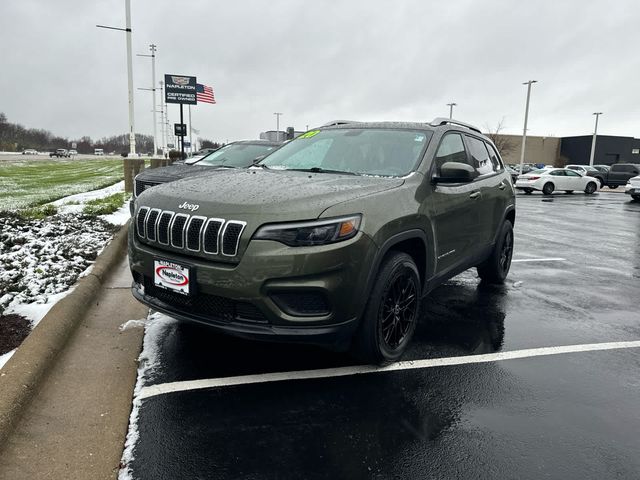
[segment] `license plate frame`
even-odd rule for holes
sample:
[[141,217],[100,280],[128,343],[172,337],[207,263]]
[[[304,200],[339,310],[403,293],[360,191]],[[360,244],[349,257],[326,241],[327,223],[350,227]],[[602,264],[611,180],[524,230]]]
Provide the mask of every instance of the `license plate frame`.
[[154,270],[153,274],[154,282],[154,286],[176,293],[186,296],[192,296],[194,291],[191,280],[194,274],[194,268],[193,266],[170,260],[159,258],[154,258]]

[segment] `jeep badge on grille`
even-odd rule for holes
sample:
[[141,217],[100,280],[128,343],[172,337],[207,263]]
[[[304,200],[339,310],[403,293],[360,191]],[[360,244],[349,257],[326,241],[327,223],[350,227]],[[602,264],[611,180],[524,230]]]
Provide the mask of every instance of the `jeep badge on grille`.
[[178,206],[178,208],[192,211],[193,212],[194,212],[199,209],[200,205],[198,204],[192,204],[185,202]]

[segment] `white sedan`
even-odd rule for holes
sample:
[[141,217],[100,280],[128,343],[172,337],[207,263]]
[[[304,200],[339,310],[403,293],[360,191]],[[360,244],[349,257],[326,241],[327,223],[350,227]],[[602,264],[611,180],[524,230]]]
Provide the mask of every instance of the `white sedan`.
[[640,176],[637,176],[630,179],[627,184],[625,189],[625,193],[631,195],[633,200],[640,201]]
[[587,194],[592,194],[597,191],[599,187],[598,182],[595,178],[581,175],[577,172],[573,170],[565,168],[542,168],[544,169],[535,170],[519,176],[515,184],[515,188],[523,191],[527,194],[531,194],[534,190],[541,191],[546,195],[550,195],[555,191],[564,191],[571,194],[574,191],[583,191]]

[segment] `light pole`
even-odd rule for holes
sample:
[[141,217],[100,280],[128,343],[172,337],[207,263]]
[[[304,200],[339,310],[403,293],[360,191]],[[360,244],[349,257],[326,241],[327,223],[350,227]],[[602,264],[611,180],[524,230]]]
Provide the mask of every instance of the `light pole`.
[[458,105],[457,104],[452,102],[452,103],[445,104],[450,107],[449,118],[452,119],[453,107]]
[[521,153],[520,164],[520,174],[522,174],[525,154],[525,150],[527,130],[528,116],[530,98],[531,88],[532,84],[538,82],[535,80],[529,80],[528,82],[524,82],[523,85],[527,85],[527,93],[525,110],[524,125],[523,132]]
[[279,117],[284,114],[280,112],[274,112],[274,114],[276,117],[277,124],[276,133],[277,131],[276,137],[277,141],[280,141],[279,132]]
[[599,116],[603,114],[603,112],[594,112],[593,114],[596,118],[595,123],[595,127],[593,135],[589,165],[593,167],[595,152],[595,150],[597,134],[598,122]]
[[137,54],[137,56],[144,57],[150,57],[152,60],[152,88],[148,89],[143,89],[152,91],[153,109],[152,108],[153,116],[153,134],[154,148],[153,157],[156,157],[157,153],[158,146],[157,141],[157,135],[156,102],[155,73],[155,53],[157,49],[155,44],[150,44],[151,55],[141,54]]
[[96,25],[97,27],[123,31],[126,33],[127,62],[128,84],[128,95],[129,117],[129,138],[130,150],[129,154],[132,156],[136,154],[136,149],[134,127],[134,108],[133,85],[132,62],[131,35],[132,32],[131,25],[130,0],[125,0],[126,28],[111,27],[102,25]]

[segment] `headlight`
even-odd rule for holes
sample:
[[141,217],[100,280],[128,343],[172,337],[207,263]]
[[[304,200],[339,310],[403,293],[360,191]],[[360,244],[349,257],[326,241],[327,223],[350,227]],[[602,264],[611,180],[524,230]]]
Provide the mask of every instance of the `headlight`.
[[353,215],[353,216],[304,222],[288,223],[266,225],[258,229],[253,238],[264,240],[274,240],[293,247],[319,245],[333,243],[349,239],[356,235],[361,222],[361,215]]

